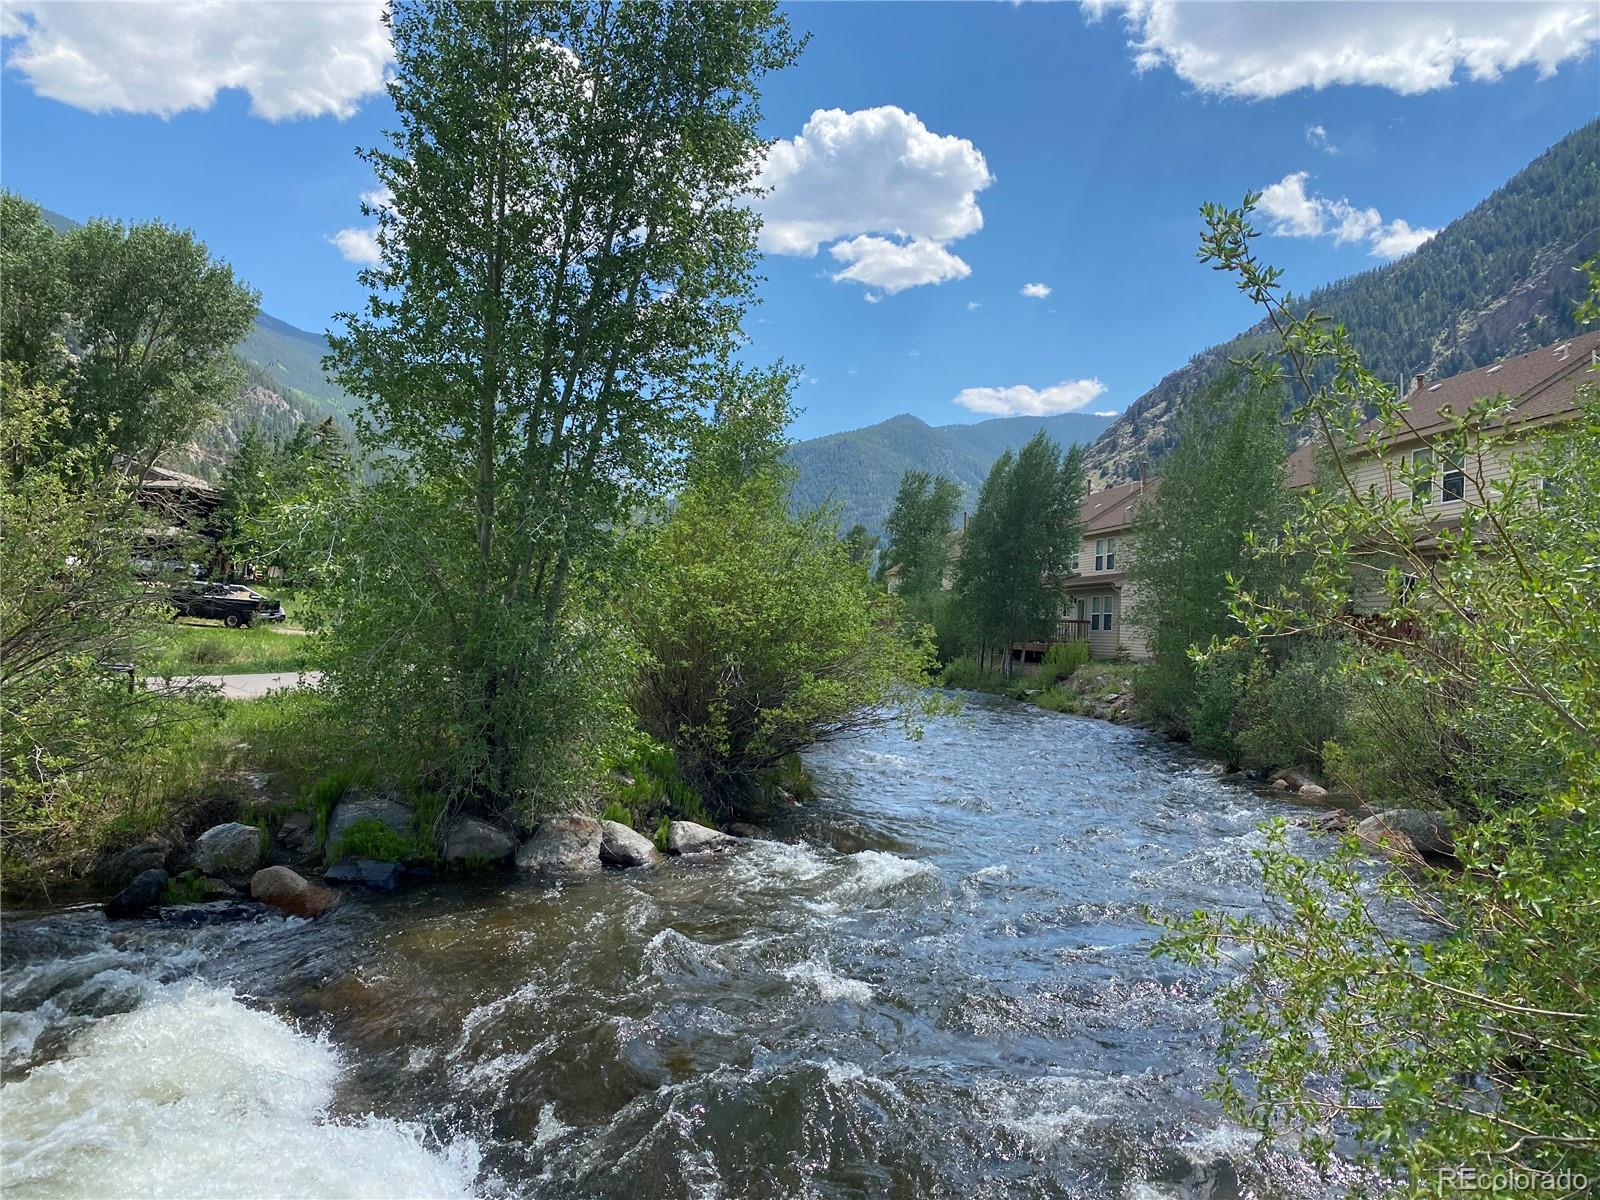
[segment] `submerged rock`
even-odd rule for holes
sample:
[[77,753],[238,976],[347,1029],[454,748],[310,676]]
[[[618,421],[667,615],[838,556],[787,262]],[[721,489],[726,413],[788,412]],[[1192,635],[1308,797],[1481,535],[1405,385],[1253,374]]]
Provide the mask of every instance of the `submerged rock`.
[[352,792],[348,797],[335,806],[329,816],[326,835],[326,848],[331,851],[336,850],[346,832],[359,821],[376,819],[401,838],[412,837],[414,821],[412,810],[407,806],[393,799],[379,796],[367,796]]
[[599,821],[577,814],[561,814],[544,818],[530,838],[516,851],[515,862],[519,870],[566,873],[587,873],[599,870],[603,832]]
[[104,910],[108,917],[117,918],[136,916],[152,908],[161,901],[168,879],[168,873],[163,868],[152,868],[139,873],[127,886],[105,903]]
[[1356,827],[1357,837],[1375,845],[1385,833],[1401,835],[1423,853],[1439,856],[1454,856],[1454,838],[1448,813],[1418,809],[1391,809],[1382,811],[1359,822]]
[[462,815],[451,823],[446,835],[443,856],[446,863],[458,866],[480,863],[499,864],[510,858],[516,850],[515,840],[503,830],[480,818]]
[[667,847],[670,853],[678,855],[725,849],[734,845],[736,840],[716,830],[689,821],[670,821],[668,827]]
[[241,876],[250,874],[259,860],[262,847],[262,832],[257,827],[236,822],[231,822],[210,828],[197,839],[194,848],[195,864],[206,875]]
[[602,838],[599,854],[600,859],[609,865],[626,868],[651,865],[661,860],[661,854],[648,838],[624,824],[610,819],[602,822]]
[[406,872],[403,866],[396,862],[386,862],[370,859],[359,859],[342,862],[331,868],[325,874],[325,878],[335,882],[355,884],[375,889],[392,891],[397,889]]
[[258,870],[251,879],[250,892],[252,899],[298,917],[314,918],[336,906],[341,898],[335,891],[309,882],[287,866],[278,865]]

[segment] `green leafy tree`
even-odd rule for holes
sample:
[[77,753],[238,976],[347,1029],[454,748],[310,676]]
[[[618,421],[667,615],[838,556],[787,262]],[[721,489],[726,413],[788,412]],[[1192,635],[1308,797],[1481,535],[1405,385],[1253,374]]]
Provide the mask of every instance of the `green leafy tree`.
[[848,557],[855,564],[870,568],[877,554],[879,541],[878,536],[870,533],[864,524],[856,523],[845,535],[843,539]]
[[1277,587],[1276,563],[1253,552],[1252,545],[1281,531],[1292,501],[1283,479],[1287,451],[1282,418],[1283,390],[1233,372],[1220,377],[1192,402],[1181,422],[1177,447],[1161,464],[1161,485],[1141,503],[1135,518],[1136,555],[1132,556],[1128,573],[1136,587],[1137,603],[1128,617],[1147,631],[1151,663],[1140,672],[1138,694],[1141,710],[1174,731],[1192,734],[1192,712],[1197,701],[1196,664],[1190,652],[1241,632],[1227,606],[1234,587],[1256,592]]
[[1052,634],[1061,605],[1060,586],[1081,541],[1081,508],[1086,486],[1082,450],[1074,445],[1065,453],[1041,431],[1014,456],[1008,452],[996,462],[980,494],[978,507],[965,532],[957,582],[957,596],[982,660],[998,652],[1009,670],[1010,646],[1023,636],[1036,637]]
[[[1335,1136],[1348,1134],[1402,1194],[1419,1197],[1482,1192],[1464,1172],[1490,1178],[1489,1195],[1563,1189],[1560,1171],[1600,1177],[1600,828],[1593,801],[1600,785],[1600,635],[1593,617],[1593,566],[1600,548],[1600,405],[1593,384],[1581,390],[1578,416],[1531,443],[1501,421],[1507,402],[1494,396],[1475,402],[1430,443],[1436,454],[1475,464],[1504,463],[1491,485],[1485,469],[1471,467],[1460,528],[1437,527],[1402,488],[1358,487],[1349,466],[1352,453],[1374,454],[1407,424],[1404,403],[1365,369],[1342,328],[1285,306],[1277,273],[1251,251],[1253,195],[1237,210],[1208,205],[1202,257],[1235,275],[1242,292],[1264,308],[1291,371],[1310,397],[1301,413],[1331,452],[1334,481],[1307,494],[1285,531],[1263,551],[1306,564],[1292,589],[1232,598],[1233,612],[1248,633],[1263,639],[1309,630],[1357,633],[1364,649],[1351,670],[1424,689],[1448,688],[1480,707],[1506,754],[1556,760],[1556,772],[1532,771],[1527,792],[1478,798],[1475,821],[1455,833],[1460,872],[1414,868],[1386,876],[1381,905],[1369,893],[1351,847],[1331,858],[1307,859],[1277,829],[1260,857],[1273,917],[1201,913],[1176,925],[1165,949],[1187,960],[1244,963],[1216,1000],[1225,1025],[1223,1103],[1267,1136],[1291,1130],[1320,1158],[1332,1155]],[[1378,581],[1386,604],[1378,620],[1358,618],[1351,601]],[[1427,932],[1400,937],[1393,920],[1396,904],[1410,909]],[[1403,483],[1420,484],[1421,472],[1405,470]]]
[[0,455],[0,579],[0,822],[8,887],[33,884],[84,865],[131,807],[113,774],[173,716],[172,696],[130,687],[126,667],[147,661],[167,604],[134,573],[148,516],[139,503],[139,473],[161,450],[192,437],[214,407],[206,385],[231,378],[229,348],[255,312],[253,296],[188,236],[161,227],[94,224],[60,237],[48,229],[36,207],[5,194],[0,221],[4,331],[0,335]]
[[734,398],[696,443],[686,487],[663,522],[642,527],[632,535],[629,580],[619,607],[642,654],[632,702],[641,730],[673,750],[683,779],[723,816],[751,800],[761,780],[792,754],[823,740],[926,712],[929,703],[921,686],[933,662],[926,632],[903,630],[896,599],[874,586],[836,535],[836,514],[827,508],[793,515],[789,496],[793,472],[782,464],[784,417],[769,404],[751,405]]
[[904,596],[920,596],[941,590],[950,560],[950,539],[951,527],[962,496],[960,486],[944,477],[913,469],[906,472],[902,478],[893,509],[885,525],[887,543],[882,559],[882,569],[900,568],[897,591]]
[[333,341],[332,363],[343,386],[366,402],[362,434],[380,478],[342,518],[346,532],[329,601],[337,633],[328,682],[383,737],[430,759],[440,787],[461,804],[526,812],[584,742],[571,696],[593,675],[588,657],[599,640],[573,600],[592,584],[621,517],[671,481],[692,414],[716,383],[751,292],[757,219],[746,204],[760,159],[756,83],[797,51],[776,5],[454,3],[420,0],[391,9],[396,127],[387,144],[363,154],[389,198],[375,211],[382,262],[364,274],[371,300]]

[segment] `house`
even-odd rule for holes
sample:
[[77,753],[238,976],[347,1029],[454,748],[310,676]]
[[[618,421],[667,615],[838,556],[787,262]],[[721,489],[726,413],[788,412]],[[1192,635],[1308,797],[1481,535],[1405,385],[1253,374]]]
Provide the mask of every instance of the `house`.
[[222,498],[220,491],[203,479],[176,470],[150,465],[140,469],[124,466],[130,477],[134,477],[134,497],[145,515],[135,559],[139,572],[148,575],[187,574],[194,556],[213,556],[217,532],[212,521]]
[[[1494,483],[1508,477],[1512,459],[1552,427],[1577,417],[1576,389],[1596,378],[1589,372],[1600,360],[1600,330],[1431,383],[1424,374],[1415,376],[1406,397],[1405,430],[1385,436],[1375,454],[1364,445],[1346,453],[1342,463],[1356,491],[1385,499],[1410,499],[1429,528],[1427,539],[1437,545],[1437,535],[1460,526],[1464,514],[1494,495]],[[1500,434],[1488,444],[1469,448],[1459,461],[1448,460],[1439,443],[1453,432],[1452,416],[1465,415],[1473,401],[1498,396],[1511,400],[1511,408],[1486,426]],[[1299,447],[1287,461],[1287,483],[1296,490],[1329,483],[1323,443],[1315,441]],[[1381,562],[1376,562],[1367,582],[1356,589],[1355,611],[1371,615],[1387,604]],[[1359,427],[1364,437],[1379,427],[1375,419]],[[1415,472],[1421,475],[1414,489],[1404,476]]]

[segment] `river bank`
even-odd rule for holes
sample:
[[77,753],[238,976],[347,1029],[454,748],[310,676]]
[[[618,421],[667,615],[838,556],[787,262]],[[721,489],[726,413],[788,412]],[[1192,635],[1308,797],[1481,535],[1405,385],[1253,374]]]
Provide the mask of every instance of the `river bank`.
[[[1284,1146],[1259,1157],[1203,1096],[1214,1075],[1216,1027],[1207,998],[1221,977],[1154,962],[1143,910],[1259,909],[1256,825],[1300,806],[1222,779],[1204,759],[1147,733],[975,696],[964,715],[937,717],[920,743],[887,732],[846,740],[807,757],[820,796],[764,839],[645,871],[603,872],[551,886],[504,879],[423,882],[393,895],[366,894],[313,922],[263,913],[240,919],[109,922],[91,909],[6,917],[6,1102],[14,1194],[110,1194],[132,1177],[153,1193],[599,1196],[792,1195],[1312,1197],[1337,1191]],[[238,1046],[214,1071],[179,1070],[168,1057],[196,1045]],[[192,1138],[161,1134],[173,1105],[204,1117]],[[228,1165],[205,1146],[233,1147]]]

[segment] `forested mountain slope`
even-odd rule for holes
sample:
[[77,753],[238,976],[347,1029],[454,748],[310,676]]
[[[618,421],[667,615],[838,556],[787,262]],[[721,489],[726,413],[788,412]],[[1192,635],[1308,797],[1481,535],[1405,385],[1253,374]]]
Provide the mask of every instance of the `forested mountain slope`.
[[[1344,325],[1372,371],[1399,386],[1417,372],[1443,377],[1557,341],[1575,331],[1573,312],[1585,284],[1575,267],[1600,250],[1600,123],[1585,124],[1551,148],[1486,199],[1403,260],[1339,281],[1311,293],[1305,303]],[[1157,458],[1173,444],[1177,419],[1189,397],[1195,395],[1233,359],[1272,346],[1265,327],[1260,324],[1227,343],[1206,350],[1169,375],[1127,409],[1090,449],[1091,474],[1101,483],[1130,478],[1142,458]]]
[[[323,335],[301,330],[262,311],[249,334],[235,349],[245,372],[245,382],[235,402],[227,406],[219,422],[193,445],[173,457],[171,465],[209,477],[219,472],[243,430],[254,424],[273,437],[287,436],[303,422],[320,422],[331,416],[346,428],[357,401],[325,376],[321,364],[329,346]],[[42,210],[44,218],[58,232],[65,233],[79,223],[50,210]]]
[[798,473],[794,494],[797,505],[811,507],[830,501],[841,506],[841,528],[861,523],[878,533],[892,506],[903,473],[912,467],[944,475],[960,483],[967,492],[965,507],[973,507],[978,490],[994,461],[1007,449],[1018,449],[1042,428],[1061,445],[1090,443],[1111,422],[1109,417],[1074,413],[1047,417],[1014,417],[934,427],[907,413],[869,427],[799,442],[788,454]]

